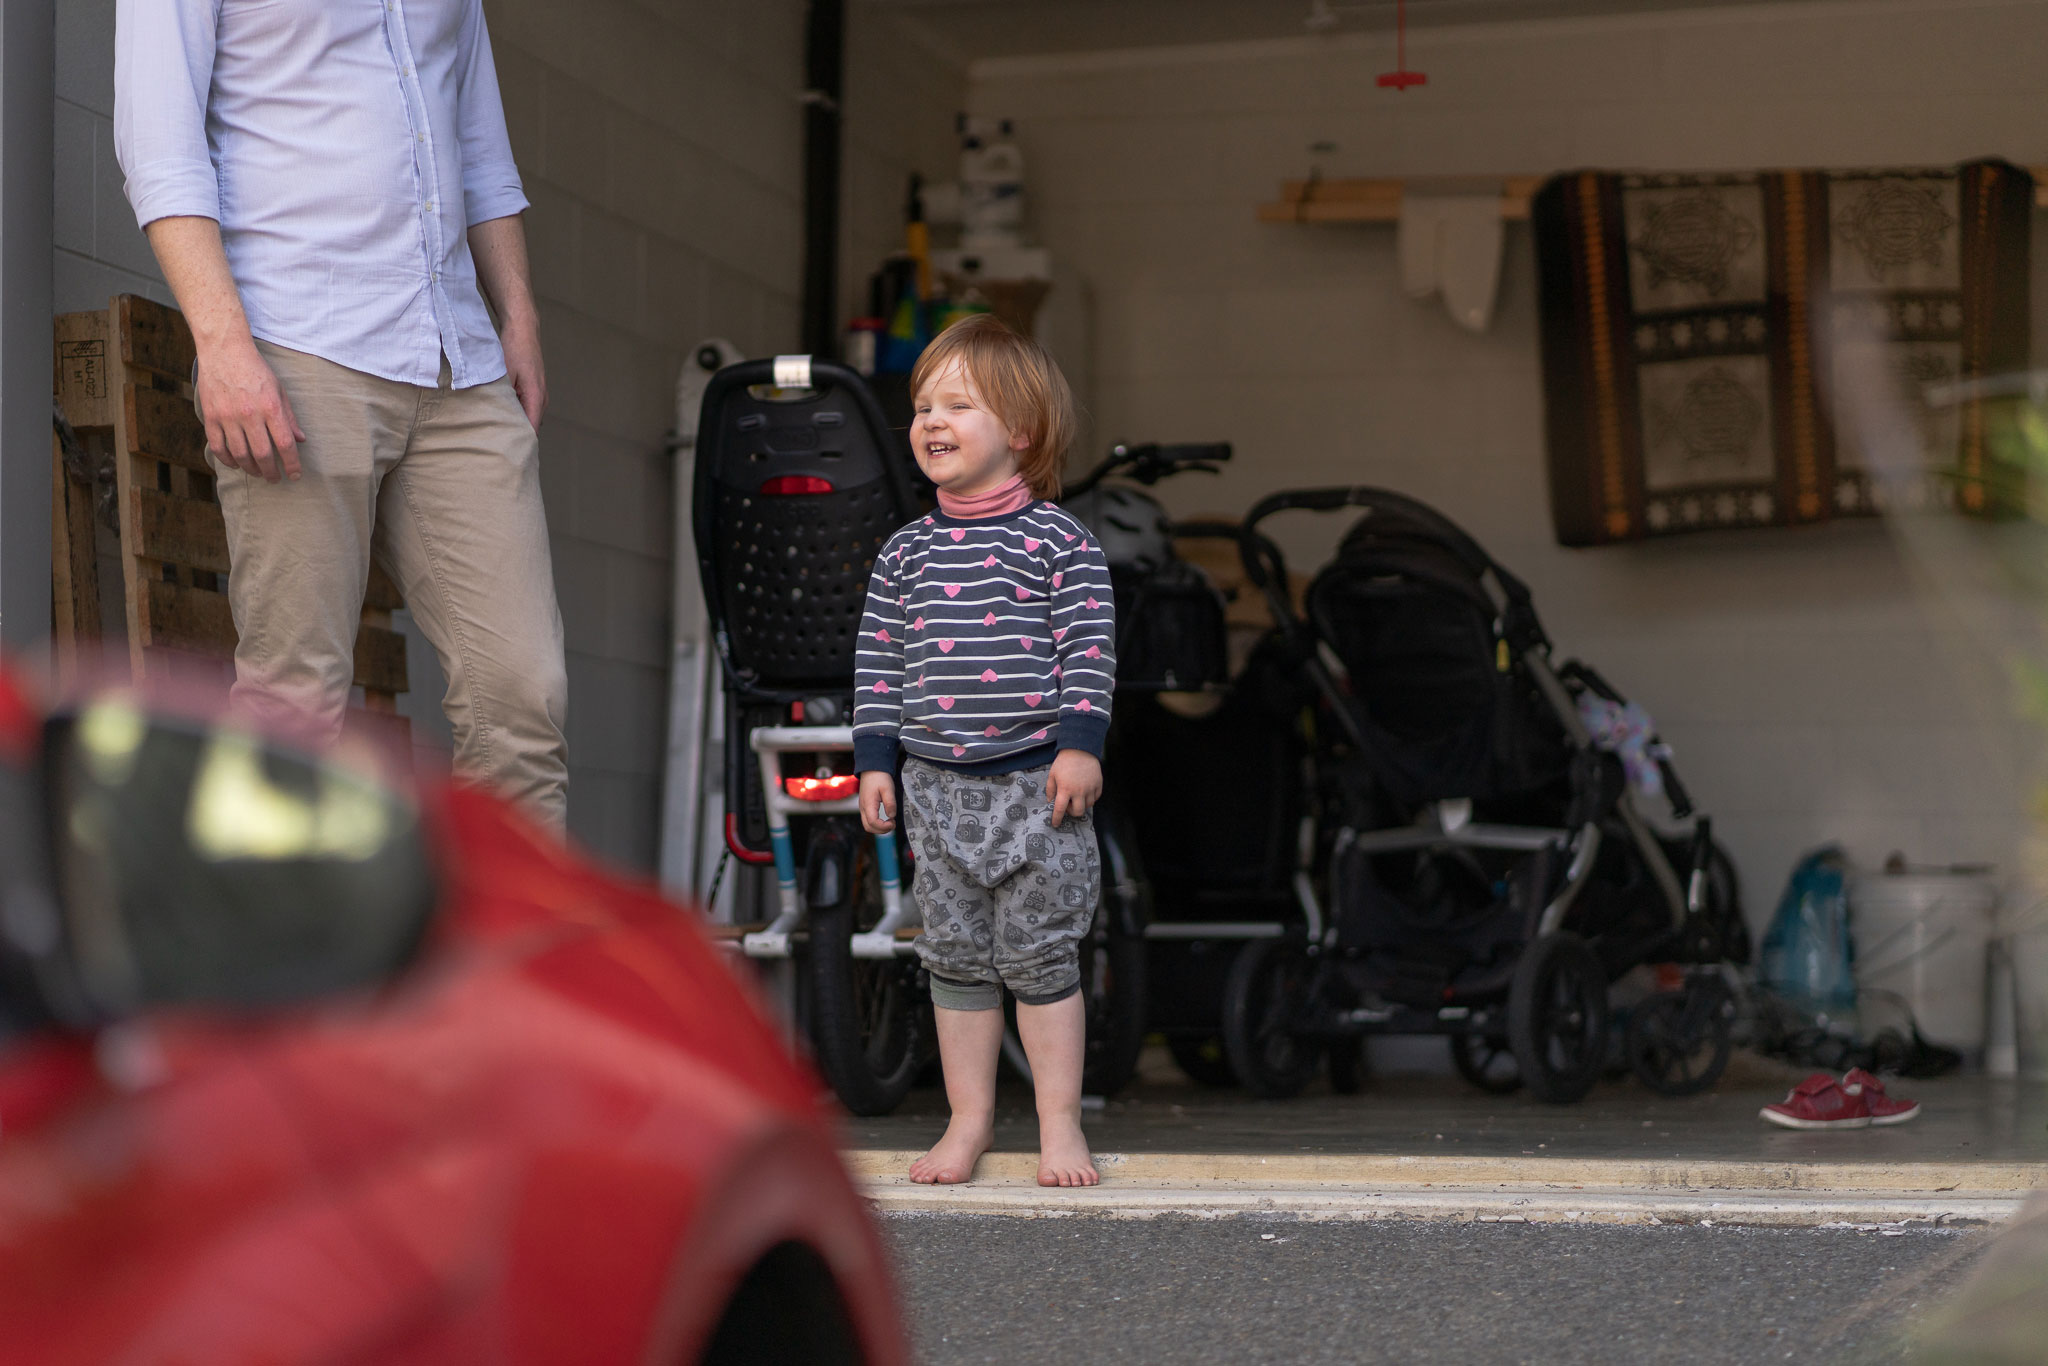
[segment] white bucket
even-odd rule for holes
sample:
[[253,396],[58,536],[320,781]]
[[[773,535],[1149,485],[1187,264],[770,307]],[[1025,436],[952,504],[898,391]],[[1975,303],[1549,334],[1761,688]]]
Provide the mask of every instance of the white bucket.
[[1928,1041],[1956,1048],[1973,1057],[1984,1047],[1986,1032],[1985,998],[1987,953],[1998,895],[1995,885],[1985,876],[1945,872],[1858,875],[1849,888],[1860,1016],[1869,1030],[1872,1022],[1910,1015]]

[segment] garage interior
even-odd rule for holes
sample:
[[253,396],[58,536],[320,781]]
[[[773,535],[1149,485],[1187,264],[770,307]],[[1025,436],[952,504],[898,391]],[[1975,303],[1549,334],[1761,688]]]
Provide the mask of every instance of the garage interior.
[[[1864,1189],[1925,1192],[1973,1162],[1994,1190],[2048,1185],[2048,928],[2039,883],[2040,713],[2026,701],[2043,615],[2038,582],[2012,570],[2036,545],[2030,518],[1858,517],[1564,547],[1551,519],[1537,252],[1526,197],[1534,181],[1577,169],[1689,173],[2047,163],[2035,57],[2048,43],[2048,7],[2031,0],[1667,0],[1413,0],[1398,57],[1393,0],[850,0],[845,9],[834,330],[868,311],[869,276],[903,246],[906,186],[958,175],[958,116],[1007,121],[1024,166],[1025,238],[1051,261],[1036,330],[1075,382],[1084,417],[1075,470],[1117,442],[1231,442],[1235,457],[1217,476],[1166,482],[1156,492],[1177,518],[1230,518],[1278,487],[1371,483],[1440,508],[1531,585],[1559,653],[1586,659],[1652,714],[1740,873],[1752,938],[1762,941],[1794,865],[1829,843],[1871,875],[1896,855],[1914,867],[1995,869],[1999,933],[2009,945],[2012,1032],[1965,1031],[1963,1072],[1916,1085],[1929,1113],[1920,1125],[1844,1136],[1769,1132],[1753,1116],[1801,1073],[1746,1058],[1707,1096],[1663,1101],[1622,1080],[1562,1111],[1457,1090],[1436,1040],[1376,1042],[1365,1093],[1256,1104],[1189,1084],[1155,1047],[1134,1087],[1089,1120],[1109,1153],[1433,1154],[1456,1143],[1487,1156],[1726,1160],[1804,1183],[1822,1161],[1917,1170]],[[672,673],[702,611],[678,586],[678,381],[707,340],[754,359],[805,349],[807,6],[800,0],[485,0],[510,130],[531,205],[527,220],[554,397],[542,465],[571,669],[572,834],[602,858],[702,896],[715,852],[679,861],[671,792]],[[124,199],[111,137],[113,0],[64,0],[56,9],[54,312],[102,308],[117,293],[171,301]],[[1404,289],[1397,214],[1310,215],[1296,183],[1379,182],[1381,196],[1504,197],[1497,284],[1479,328]],[[446,762],[433,655],[412,636],[405,707],[423,766]],[[881,1153],[918,1147],[943,1103],[925,1088],[892,1117],[853,1123],[852,1144]],[[1345,525],[1325,517],[1275,527],[1291,562],[1325,563]],[[2048,258],[2035,212],[2028,311],[2035,358],[2048,355]],[[1377,78],[1412,67],[1428,81],[1395,89]]]

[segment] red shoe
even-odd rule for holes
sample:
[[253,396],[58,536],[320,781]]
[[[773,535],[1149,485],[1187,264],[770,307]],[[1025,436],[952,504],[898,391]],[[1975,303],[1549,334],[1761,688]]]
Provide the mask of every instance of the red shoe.
[[1805,1130],[1847,1129],[1867,1127],[1874,1121],[1865,1101],[1864,1088],[1843,1086],[1827,1073],[1814,1073],[1794,1087],[1783,1102],[1767,1105],[1759,1112],[1762,1119],[1789,1128]]
[[1917,1116],[1921,1108],[1919,1102],[1886,1096],[1884,1081],[1859,1067],[1850,1071],[1842,1078],[1845,1091],[1859,1088],[1873,1126],[1903,1123]]

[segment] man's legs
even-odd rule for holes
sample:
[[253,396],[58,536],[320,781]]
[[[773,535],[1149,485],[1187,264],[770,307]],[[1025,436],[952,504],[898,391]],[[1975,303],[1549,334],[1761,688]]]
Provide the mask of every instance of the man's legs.
[[435,647],[449,683],[443,704],[455,732],[457,771],[498,791],[559,831],[567,820],[566,665],[539,479],[538,440],[507,380],[460,390],[448,389],[445,364],[441,389],[420,392],[420,411],[404,457],[382,482],[376,509],[376,549],[402,591],[414,618]]
[[338,734],[354,674],[354,648],[370,561],[378,479],[404,452],[418,389],[351,370],[333,362],[258,341],[308,438],[300,450],[302,479],[273,483],[213,461],[230,550],[229,597],[239,637],[233,698],[235,706],[265,721],[305,732],[316,742]]

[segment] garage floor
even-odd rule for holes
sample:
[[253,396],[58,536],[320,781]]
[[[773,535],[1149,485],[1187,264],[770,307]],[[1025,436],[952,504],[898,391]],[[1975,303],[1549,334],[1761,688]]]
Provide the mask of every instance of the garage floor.
[[[1803,1073],[1741,1054],[1714,1092],[1687,1099],[1661,1099],[1629,1079],[1603,1083],[1585,1102],[1563,1107],[1538,1104],[1524,1095],[1488,1096],[1453,1078],[1406,1076],[1371,1078],[1357,1096],[1336,1096],[1320,1081],[1296,1100],[1257,1102],[1234,1090],[1201,1087],[1184,1078],[1161,1047],[1148,1048],[1138,1081],[1085,1120],[1097,1152],[1143,1153],[1393,1155],[1867,1164],[2048,1163],[2048,1083],[2017,1083],[1967,1075],[1893,1084],[1894,1092],[1922,1100],[1923,1115],[1905,1125],[1849,1132],[1803,1133],[1768,1126],[1756,1117],[1760,1106],[1779,1099]],[[915,1089],[896,1113],[882,1118],[846,1120],[846,1143],[857,1150],[906,1150],[927,1147],[942,1130],[947,1107],[941,1089]],[[1011,1079],[1000,1096],[996,1152],[1035,1152],[1036,1135],[1030,1090]]]

